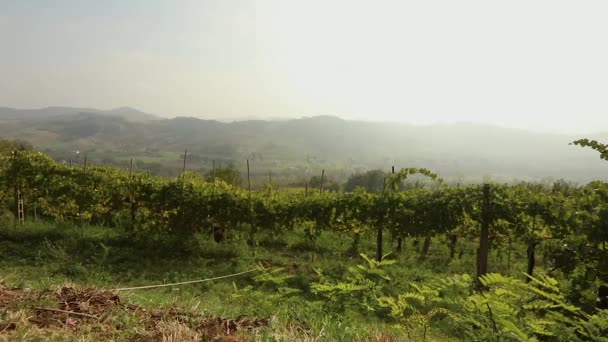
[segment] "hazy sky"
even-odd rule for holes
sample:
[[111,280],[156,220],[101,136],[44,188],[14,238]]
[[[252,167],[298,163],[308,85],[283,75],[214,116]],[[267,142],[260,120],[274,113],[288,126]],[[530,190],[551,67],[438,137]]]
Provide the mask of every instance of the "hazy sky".
[[271,117],[295,117],[315,115],[336,115],[346,118],[424,123],[472,121],[532,129],[567,132],[608,131],[608,1],[513,0],[509,1],[405,1],[307,0],[215,1],[105,0],[41,1],[0,0],[0,106],[35,107],[58,105],[94,107],[106,109],[125,105],[167,116],[188,115],[212,118]]

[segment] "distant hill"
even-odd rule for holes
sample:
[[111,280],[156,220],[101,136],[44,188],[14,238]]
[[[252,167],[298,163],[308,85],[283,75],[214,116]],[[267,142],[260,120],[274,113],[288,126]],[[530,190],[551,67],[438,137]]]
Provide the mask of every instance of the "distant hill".
[[83,113],[92,113],[104,116],[113,116],[123,118],[127,120],[136,122],[144,120],[150,120],[159,119],[155,115],[142,112],[130,107],[122,107],[109,110],[100,110],[89,108],[57,107],[49,107],[38,109],[18,109],[6,107],[0,107],[0,120],[30,120],[34,119],[38,120],[64,116],[68,116]]
[[[275,121],[252,120],[227,123],[211,120],[183,117],[164,119],[129,108],[121,108],[109,111],[80,108],[53,107],[37,110],[21,110],[0,108],[0,137],[25,139],[59,160],[78,159],[75,151],[86,152],[91,160],[124,166],[129,158],[134,157],[140,168],[161,174],[174,175],[181,169],[183,150],[188,149],[188,168],[202,171],[210,169],[214,160],[220,163],[233,163],[242,168],[245,160],[249,158],[260,178],[271,170],[278,180],[293,181],[316,174],[324,167],[335,179],[345,179],[350,173],[379,167],[388,170],[393,164],[397,167],[426,167],[439,173],[444,177],[465,182],[489,179],[503,181],[516,180],[540,180],[547,177],[584,182],[596,179],[608,180],[608,163],[601,161],[595,152],[567,144],[580,136],[538,133],[486,125],[466,124],[452,124],[419,126],[395,123],[350,121],[330,116],[307,117],[299,119]],[[592,136],[608,142],[608,136],[599,134]]]

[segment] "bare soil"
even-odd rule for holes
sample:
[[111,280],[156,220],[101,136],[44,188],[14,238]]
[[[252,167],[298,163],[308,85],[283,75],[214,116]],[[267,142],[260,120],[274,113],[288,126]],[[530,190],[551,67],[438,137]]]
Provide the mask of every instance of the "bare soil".
[[90,288],[81,289],[65,286],[56,291],[46,290],[38,291],[20,288],[7,288],[0,285],[0,341],[18,339],[29,340],[28,336],[34,340],[41,337],[47,340],[62,340],[76,337],[94,340],[171,341],[248,341],[261,328],[270,325],[267,319],[240,317],[234,319],[219,317],[211,317],[203,314],[174,307],[160,309],[156,308],[146,308],[123,301],[116,293]]

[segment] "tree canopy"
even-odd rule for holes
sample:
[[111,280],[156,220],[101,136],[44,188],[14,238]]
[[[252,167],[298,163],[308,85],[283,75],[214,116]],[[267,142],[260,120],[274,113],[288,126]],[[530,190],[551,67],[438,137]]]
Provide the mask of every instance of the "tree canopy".
[[18,151],[33,150],[33,146],[29,143],[24,141],[16,140],[8,140],[0,139],[0,153],[12,152],[13,151]]
[[230,164],[228,166],[222,167],[217,168],[206,173],[205,178],[208,181],[213,181],[215,176],[215,180],[221,180],[231,185],[240,187],[242,184],[242,177],[238,169],[234,165]]
[[389,174],[379,169],[375,169],[362,173],[356,173],[350,176],[344,186],[344,192],[350,192],[354,191],[357,187],[361,187],[365,189],[368,193],[381,193],[384,188],[384,183]]

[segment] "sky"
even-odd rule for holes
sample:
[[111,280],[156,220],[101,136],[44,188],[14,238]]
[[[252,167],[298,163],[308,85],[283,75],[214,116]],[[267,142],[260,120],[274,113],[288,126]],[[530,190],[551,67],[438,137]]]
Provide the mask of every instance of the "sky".
[[191,0],[119,0],[32,0],[28,1],[0,0],[0,107],[35,108],[50,106],[74,106],[107,109],[126,106],[165,116],[191,116],[220,119],[259,118],[290,118],[318,115],[334,115],[349,119],[405,122],[419,124],[470,122],[563,133],[608,132],[608,19],[608,1],[525,0],[497,1],[317,0]]

